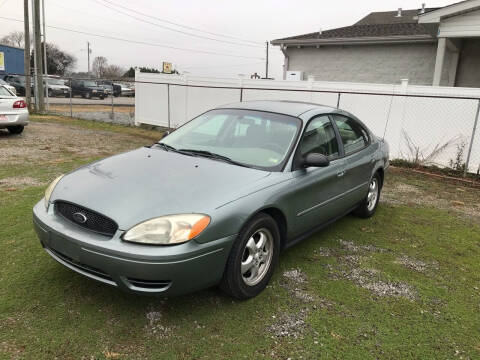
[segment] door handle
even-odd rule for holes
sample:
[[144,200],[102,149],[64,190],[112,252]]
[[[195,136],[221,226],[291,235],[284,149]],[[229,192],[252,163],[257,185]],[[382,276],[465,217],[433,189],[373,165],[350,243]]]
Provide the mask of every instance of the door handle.
[[345,171],[340,171],[342,172],[337,173],[337,177],[341,177],[345,175]]

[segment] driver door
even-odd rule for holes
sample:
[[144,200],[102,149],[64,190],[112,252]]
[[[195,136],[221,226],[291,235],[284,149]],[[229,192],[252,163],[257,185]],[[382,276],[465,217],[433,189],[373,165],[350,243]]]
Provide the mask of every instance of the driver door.
[[345,167],[345,162],[341,157],[339,141],[329,115],[321,115],[310,120],[306,127],[298,146],[295,158],[304,157],[310,153],[321,153],[329,158],[330,164],[325,167],[294,168],[292,174],[294,178],[294,190],[289,195],[290,210],[295,212],[291,218],[295,219],[292,230],[293,235],[297,236],[336,217],[344,212],[346,208],[341,195],[346,191],[346,185],[343,178]]

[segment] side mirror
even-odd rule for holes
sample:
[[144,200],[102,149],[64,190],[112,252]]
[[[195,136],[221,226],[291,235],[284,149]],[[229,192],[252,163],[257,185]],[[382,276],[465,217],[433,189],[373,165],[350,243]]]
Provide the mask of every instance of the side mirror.
[[318,153],[310,153],[306,155],[306,156],[303,160],[303,167],[326,167],[328,166],[330,161],[329,161],[328,157],[322,154]]

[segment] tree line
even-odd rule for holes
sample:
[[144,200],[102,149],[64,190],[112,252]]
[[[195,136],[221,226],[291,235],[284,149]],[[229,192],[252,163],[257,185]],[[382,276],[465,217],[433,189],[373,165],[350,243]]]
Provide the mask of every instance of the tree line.
[[[98,56],[93,59],[92,64],[92,69],[91,73],[85,72],[75,72],[74,70],[77,64],[77,58],[73,55],[61,49],[55,44],[46,42],[47,70],[48,75],[75,77],[93,77],[106,79],[133,78],[135,75],[135,67],[131,67],[127,70],[119,65],[109,64],[108,59],[103,56]],[[25,46],[25,37],[23,31],[13,31],[8,34],[0,38],[0,44],[22,48]],[[161,73],[161,71],[155,68],[139,67],[140,72],[155,73]],[[30,58],[30,68],[34,69],[34,50],[32,50]],[[44,47],[42,42],[42,62],[41,67],[43,71],[45,67],[43,52]],[[175,71],[173,73],[179,73]]]

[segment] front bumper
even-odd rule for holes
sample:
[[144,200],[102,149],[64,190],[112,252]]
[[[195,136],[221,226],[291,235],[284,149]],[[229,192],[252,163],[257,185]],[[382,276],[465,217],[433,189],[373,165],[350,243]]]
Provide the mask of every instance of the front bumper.
[[49,88],[49,93],[53,96],[64,96],[69,95],[70,91],[67,89],[63,89]]
[[4,113],[0,113],[0,115],[4,115],[7,119],[5,120],[0,119],[0,128],[5,128],[11,126],[23,125],[24,126],[28,124],[29,120],[29,115],[28,110],[24,109],[26,110],[21,110]]
[[218,284],[222,277],[227,258],[236,235],[230,236],[203,244],[192,241],[182,244],[170,246],[155,246],[126,243],[120,239],[124,231],[120,230],[111,238],[88,231],[70,222],[55,214],[52,205],[46,210],[42,199],[33,209],[33,224],[42,245],[48,254],[60,263],[76,272],[93,279],[119,288],[125,291],[130,292],[167,296],[180,295],[209,287]]

